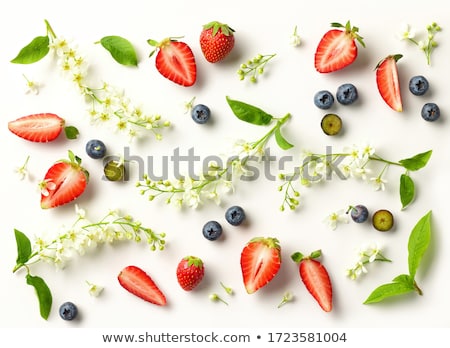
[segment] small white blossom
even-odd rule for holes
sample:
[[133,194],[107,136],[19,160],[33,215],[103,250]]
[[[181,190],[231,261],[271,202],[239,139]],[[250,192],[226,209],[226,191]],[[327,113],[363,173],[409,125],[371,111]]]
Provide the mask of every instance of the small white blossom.
[[42,195],[46,197],[48,196],[50,192],[48,191],[52,191],[56,189],[56,184],[50,179],[44,179],[46,180],[42,180],[38,185],[38,187]]
[[300,45],[301,43],[301,39],[297,32],[297,26],[295,26],[294,30],[290,37],[289,42],[290,45],[294,47],[296,47]]
[[405,40],[414,39],[415,35],[415,31],[412,29],[411,29],[410,25],[406,23],[402,23],[401,26],[400,30],[398,34],[398,38],[401,40]]
[[27,167],[30,156],[27,156],[27,157],[23,165],[19,167],[15,168],[15,171],[17,175],[18,175],[20,180],[24,180],[28,175],[28,171]]
[[87,281],[86,282],[88,286],[88,291],[90,295],[94,297],[98,297],[102,292],[104,288],[101,286],[91,283]]
[[26,81],[26,86],[25,93],[28,94],[35,94],[35,95],[39,94],[40,83],[38,83],[38,82],[28,78],[24,75],[23,75]]
[[374,188],[374,190],[379,191],[379,190],[384,191],[385,189],[385,184],[388,182],[385,180],[380,176],[376,176],[378,177],[374,177],[370,178],[370,182],[371,182]]
[[327,226],[333,230],[337,228],[338,223],[347,223],[349,222],[348,218],[348,214],[346,214],[345,210],[341,209],[328,215],[323,222],[329,225]]

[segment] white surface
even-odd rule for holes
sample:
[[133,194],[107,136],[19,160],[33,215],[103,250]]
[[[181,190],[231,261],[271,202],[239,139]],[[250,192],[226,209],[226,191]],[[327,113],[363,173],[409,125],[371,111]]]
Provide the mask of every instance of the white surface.
[[[153,3],[146,1],[91,1],[85,6],[77,2],[66,4],[44,0],[37,2],[10,2],[7,11],[0,11],[2,42],[0,69],[2,78],[2,174],[1,196],[3,201],[0,249],[1,258],[0,325],[6,327],[261,327],[448,327],[448,292],[449,238],[446,229],[450,140],[449,136],[448,59],[450,55],[447,24],[450,20],[445,1],[373,2],[364,6],[332,1],[309,2],[285,1],[278,7],[254,1],[205,2],[169,1]],[[93,77],[123,88],[133,102],[172,121],[174,125],[161,142],[150,139],[131,145],[131,153],[142,156],[171,154],[177,146],[184,155],[191,146],[201,156],[221,154],[237,139],[255,140],[267,130],[239,122],[225,103],[225,95],[256,105],[279,117],[290,111],[293,117],[283,132],[296,147],[287,152],[297,158],[302,148],[323,152],[328,144],[336,149],[362,141],[369,141],[382,157],[398,160],[432,148],[433,155],[427,167],[413,175],[417,185],[417,199],[406,211],[401,211],[398,193],[399,168],[390,168],[386,192],[374,192],[370,186],[355,180],[327,182],[310,189],[302,189],[302,205],[296,212],[279,212],[281,197],[276,183],[261,178],[258,182],[238,182],[235,194],[224,197],[222,206],[208,204],[197,210],[178,210],[158,199],[151,202],[140,196],[133,180],[123,185],[102,181],[100,164],[84,154],[85,141],[95,137],[103,139],[112,153],[121,153],[129,141],[103,128],[89,126],[84,103],[71,83],[61,77],[50,58],[29,66],[13,65],[8,62],[34,36],[46,34],[43,19],[48,19],[57,34],[73,40],[89,60]],[[74,204],[46,211],[41,210],[35,184],[55,160],[65,157],[68,149],[80,155],[91,175],[88,191],[77,201],[93,220],[111,208],[119,208],[157,231],[167,232],[167,250],[151,253],[142,245],[127,243],[101,247],[95,253],[78,258],[61,272],[46,264],[33,268],[32,273],[44,277],[53,292],[54,306],[48,321],[40,319],[36,298],[31,287],[26,285],[22,274],[11,274],[17,253],[12,229],[16,228],[31,236],[70,223],[74,216]],[[382,304],[367,306],[361,303],[374,288],[407,271],[407,238],[416,221],[432,208],[433,212],[432,242],[417,278],[425,296],[407,296]],[[314,49],[331,22],[347,22],[358,26],[367,46],[350,68],[328,75],[319,75],[313,68]],[[240,253],[246,242],[256,236],[276,236],[282,245],[283,266],[274,281],[253,295],[247,295],[242,284],[239,262]],[[167,81],[157,73],[146,40],[182,35],[195,53],[198,67],[198,81],[194,87],[184,88]],[[35,112],[55,112],[79,128],[82,136],[76,141],[59,140],[45,145],[25,142],[9,133],[6,126],[7,121]],[[334,310],[325,314],[304,288],[290,255],[297,250],[307,253],[320,248],[323,252],[323,261],[331,276],[334,289]],[[319,88],[333,91],[344,82],[355,83],[360,93],[359,105],[333,108],[345,121],[345,135],[336,138],[326,137],[320,129],[321,111],[314,106],[312,96]],[[331,212],[355,203],[365,203],[372,212],[380,208],[391,209],[396,219],[395,231],[384,234],[377,232],[368,224],[361,226],[351,223],[332,231],[321,221]],[[236,29],[236,46],[232,58],[217,65],[206,63],[197,43],[202,24],[212,20],[221,20]],[[399,63],[404,106],[404,113],[396,113],[387,107],[378,95],[373,68],[382,57],[400,52],[405,56]],[[149,273],[167,296],[168,307],[156,307],[128,294],[118,284],[116,276],[128,264],[138,265]],[[440,45],[433,53],[431,68],[426,65],[424,55],[418,48],[397,39],[395,35],[404,20],[422,32],[427,24],[435,20],[445,30],[435,37]],[[345,278],[345,269],[353,263],[355,248],[372,241],[379,242],[392,263],[370,265],[369,274],[357,281]],[[140,64],[137,69],[119,67],[95,41],[106,35],[120,35],[129,39],[139,51]],[[179,259],[188,254],[198,255],[205,261],[206,277],[200,287],[192,292],[183,292],[176,282],[175,269]],[[239,64],[259,53],[277,53],[260,82],[254,85],[238,79],[236,72]],[[196,125],[183,111],[183,103],[194,97],[212,108],[214,123],[204,126]],[[232,228],[224,220],[226,206],[237,203],[245,208],[250,222],[246,228]],[[424,74],[431,84],[430,93],[423,97],[413,97],[406,88],[409,77]],[[225,239],[212,243],[202,237],[201,226],[212,218],[223,223]],[[82,319],[70,324],[58,317],[58,304],[68,300],[76,302]],[[441,108],[442,120],[428,124],[420,118],[420,109],[425,101],[435,101]],[[36,180],[20,182],[13,173],[14,167],[21,165],[27,155],[31,156],[29,168]],[[44,84],[38,96],[23,94],[23,74]],[[105,286],[104,294],[92,299],[86,290],[85,279]],[[296,24],[303,44],[296,48],[289,46],[289,37]],[[294,293],[295,301],[277,309],[285,290]],[[207,296],[213,292],[219,293],[230,305],[211,302]],[[236,294],[228,297],[219,286],[220,281],[233,288]],[[284,154],[272,142],[271,151],[277,156]]]

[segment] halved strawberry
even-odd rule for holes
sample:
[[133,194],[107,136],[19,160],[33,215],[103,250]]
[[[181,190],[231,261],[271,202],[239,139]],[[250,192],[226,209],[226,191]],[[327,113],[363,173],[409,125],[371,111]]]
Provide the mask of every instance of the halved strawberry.
[[155,62],[155,65],[160,74],[172,81],[180,85],[188,87],[193,85],[196,81],[196,64],[194,55],[190,47],[185,42],[178,41],[174,38],[167,38],[159,42],[149,39],[148,43],[157,48],[151,52],[150,57],[157,51]]
[[63,205],[72,201],[78,197],[84,192],[88,182],[89,175],[88,171],[81,166],[81,159],[69,151],[69,160],[61,160],[52,165],[48,170],[44,178],[40,183],[41,193],[41,208],[46,209]]
[[293,261],[299,264],[299,273],[301,278],[307,289],[319,304],[324,311],[329,312],[332,310],[332,285],[327,271],[323,264],[315,259],[321,256],[321,251],[319,250],[312,253],[308,256],[305,256],[299,252],[292,254],[291,257]]
[[332,29],[325,33],[319,43],[315,53],[315,60],[314,62],[316,70],[321,73],[327,73],[339,70],[353,63],[357,57],[358,51],[355,39],[364,47],[365,47],[362,37],[358,34],[359,28],[357,27],[352,27],[348,20],[345,26],[339,23],[331,23],[331,27],[336,28],[344,28],[344,30],[340,29]]
[[8,129],[13,133],[26,140],[34,142],[49,142],[55,140],[60,134],[64,127],[65,120],[53,113],[40,113],[21,117],[8,123]]
[[131,293],[148,302],[158,305],[162,306],[166,305],[166,297],[157,286],[150,276],[144,271],[140,268],[136,266],[131,265],[126,267],[120,272],[118,276],[118,280],[121,286],[125,289]]
[[249,294],[253,293],[270,282],[279,271],[281,264],[281,250],[279,242],[276,238],[265,237],[257,237],[249,241],[242,251],[240,261],[244,285],[246,290]]
[[394,55],[390,55],[386,57],[379,62],[376,67],[376,81],[379,92],[384,101],[386,102],[389,107],[398,112],[402,112],[402,101],[398,74],[397,61],[403,56],[400,54],[396,54]]

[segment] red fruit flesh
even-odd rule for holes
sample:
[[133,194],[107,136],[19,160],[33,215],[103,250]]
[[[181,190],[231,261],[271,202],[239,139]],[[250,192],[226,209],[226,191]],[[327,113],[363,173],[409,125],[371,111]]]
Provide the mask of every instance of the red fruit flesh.
[[241,261],[240,259],[243,280],[247,293],[252,294],[262,287],[266,285],[273,279],[280,269],[281,263],[281,258],[280,247],[277,240],[273,238],[254,238],[244,248],[241,254]]
[[8,129],[13,133],[26,140],[34,142],[49,142],[54,140],[59,136],[64,126],[65,120],[55,114],[49,113],[40,113],[21,117],[8,123]]
[[305,259],[300,263],[299,270],[300,276],[307,289],[316,300],[324,311],[329,312],[332,310],[332,287],[330,279],[327,271],[323,265],[319,261],[312,259]]
[[46,173],[44,180],[46,187],[41,194],[41,208],[46,209],[63,205],[72,201],[81,195],[86,188],[88,179],[87,174],[83,168],[77,164],[65,162],[57,162]]
[[354,41],[352,34],[339,29],[332,29],[325,34],[320,41],[315,53],[315,67],[318,72],[323,73],[327,73],[339,70],[351,64],[357,58],[357,47]]
[[155,65],[158,71],[166,78],[182,86],[192,86],[196,80],[196,65],[195,58],[191,49],[186,43],[182,42],[169,40],[161,45],[156,57]]
[[121,286],[129,292],[148,302],[158,305],[162,306],[166,305],[166,297],[157,286],[149,275],[144,271],[140,268],[136,266],[127,266],[120,272],[118,276],[118,280]]
[[401,57],[401,55],[391,55],[382,60],[377,66],[376,71],[376,81],[379,92],[382,98],[391,109],[398,112],[402,112],[402,101],[398,73],[397,62]]

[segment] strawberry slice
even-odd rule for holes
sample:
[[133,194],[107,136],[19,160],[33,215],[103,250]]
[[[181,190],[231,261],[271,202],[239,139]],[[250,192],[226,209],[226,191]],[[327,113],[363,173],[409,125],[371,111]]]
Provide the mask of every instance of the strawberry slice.
[[60,134],[63,128],[64,128],[65,120],[53,113],[40,113],[21,117],[8,123],[8,129],[13,133],[26,140],[34,142],[49,142],[55,140]]
[[48,170],[44,178],[39,185],[41,189],[41,208],[45,209],[52,208],[63,205],[72,201],[78,197],[84,192],[88,182],[89,174],[81,165],[81,159],[69,151],[69,160],[61,160],[53,164]]
[[394,110],[398,112],[402,112],[402,101],[399,80],[398,70],[397,66],[397,62],[402,56],[401,54],[397,54],[388,56],[379,62],[376,67],[376,81],[379,92],[381,96],[388,106]]
[[329,312],[332,310],[332,285],[327,271],[323,264],[316,260],[321,254],[320,250],[314,252],[309,256],[305,256],[299,252],[294,253],[291,257],[294,262],[299,263],[299,273],[302,280],[307,289],[319,304],[324,311]]
[[177,84],[188,87],[193,85],[196,81],[196,64],[194,55],[190,47],[185,42],[177,41],[173,38],[167,38],[159,42],[152,40],[148,40],[148,43],[157,48],[149,54],[151,56],[157,51],[155,62],[155,66],[161,75]]
[[358,49],[355,40],[365,47],[362,37],[358,34],[359,28],[357,27],[352,27],[349,21],[348,21],[345,26],[339,23],[331,23],[332,28],[345,28],[343,29],[332,29],[325,33],[318,45],[315,53],[314,62],[316,70],[321,73],[327,73],[336,71],[344,68],[354,62],[357,57]]
[[166,297],[157,286],[150,276],[144,271],[140,268],[136,266],[131,265],[126,267],[120,272],[118,276],[118,280],[121,286],[128,291],[133,294],[148,302],[158,305],[162,306],[166,305]]
[[244,285],[248,294],[250,294],[255,292],[262,287],[266,285],[273,279],[280,269],[281,263],[281,251],[279,241],[275,238],[269,238],[258,237],[249,241],[242,251],[240,261]]

